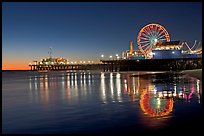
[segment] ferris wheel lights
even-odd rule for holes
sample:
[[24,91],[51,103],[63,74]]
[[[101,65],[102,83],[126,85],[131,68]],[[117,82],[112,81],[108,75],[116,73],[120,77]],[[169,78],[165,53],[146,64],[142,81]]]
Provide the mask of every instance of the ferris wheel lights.
[[145,26],[140,30],[140,31],[137,38],[138,47],[139,49],[146,57],[151,58],[151,56],[147,56],[148,54],[149,51],[150,53],[153,49],[158,48],[155,46],[159,43],[157,42],[162,42],[166,41],[169,42],[170,40],[169,34],[168,33],[166,29],[162,26],[158,24],[149,24]]

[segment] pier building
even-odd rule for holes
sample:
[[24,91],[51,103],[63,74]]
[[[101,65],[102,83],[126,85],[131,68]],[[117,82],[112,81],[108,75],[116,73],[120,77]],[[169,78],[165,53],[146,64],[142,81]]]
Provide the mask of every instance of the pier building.
[[67,59],[61,58],[50,58],[52,57],[49,58],[41,59],[41,61],[37,63],[40,65],[56,65],[65,64],[69,64],[69,61]]

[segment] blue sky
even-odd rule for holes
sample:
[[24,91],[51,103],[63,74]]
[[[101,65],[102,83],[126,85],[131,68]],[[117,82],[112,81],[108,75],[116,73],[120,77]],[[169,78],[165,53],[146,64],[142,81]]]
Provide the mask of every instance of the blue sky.
[[127,2],[114,3],[106,2],[101,3],[99,2],[88,2],[84,3],[80,2],[75,3],[71,2],[64,3],[62,2],[56,3],[58,2],[39,2],[35,3],[31,2],[18,2],[14,3],[8,2],[3,2],[2,7],[2,26],[3,32],[2,39],[3,65],[5,61],[23,61],[26,65],[33,60],[39,60],[43,57],[48,57],[49,46],[53,48],[53,57],[63,57],[70,60],[95,60],[100,59],[100,55],[103,54],[107,56],[111,54],[121,53],[123,51],[129,49],[129,41],[133,39],[134,49],[137,48],[136,40],[138,33],[142,27],[150,23],[156,23],[160,24],[166,28],[170,35],[171,40],[186,41],[193,44],[194,40],[202,41],[202,2],[193,2],[180,3],[176,2],[172,3],[166,2]]

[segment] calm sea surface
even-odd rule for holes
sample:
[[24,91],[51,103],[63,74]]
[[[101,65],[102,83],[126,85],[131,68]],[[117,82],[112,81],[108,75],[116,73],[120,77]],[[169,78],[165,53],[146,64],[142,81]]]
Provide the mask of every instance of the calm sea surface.
[[136,133],[157,132],[165,130],[170,132],[175,130],[180,131],[198,132],[202,130],[200,125],[202,109],[202,81],[194,78],[179,74],[171,74],[148,72],[108,72],[86,71],[61,71],[42,73],[31,71],[4,71],[2,74],[2,127],[3,133],[64,133],[68,134],[111,133]]

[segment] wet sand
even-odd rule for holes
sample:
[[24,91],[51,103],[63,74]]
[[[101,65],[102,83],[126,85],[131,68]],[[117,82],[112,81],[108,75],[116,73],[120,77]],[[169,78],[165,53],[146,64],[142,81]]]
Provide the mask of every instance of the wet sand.
[[180,72],[182,73],[196,78],[200,80],[202,80],[202,69],[197,69],[193,70],[187,70]]

